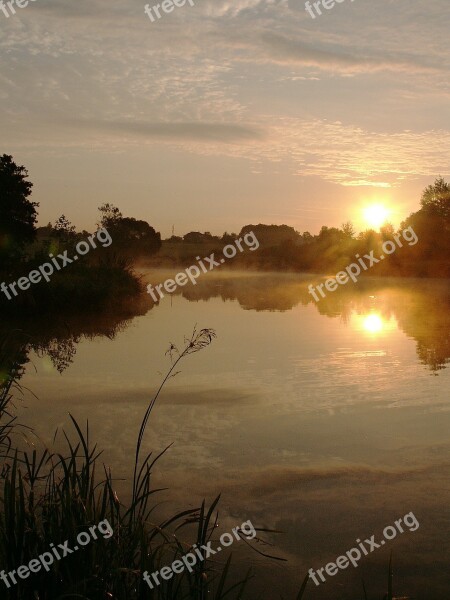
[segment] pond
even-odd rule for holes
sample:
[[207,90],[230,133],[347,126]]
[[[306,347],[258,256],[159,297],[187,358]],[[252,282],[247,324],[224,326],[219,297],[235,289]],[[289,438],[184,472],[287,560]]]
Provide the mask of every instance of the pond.
[[[158,452],[173,444],[155,467],[155,486],[169,489],[158,494],[160,515],[212,501],[220,492],[220,529],[227,531],[249,519],[256,526],[283,531],[261,536],[272,545],[257,544],[258,549],[288,560],[275,562],[234,547],[238,564],[251,563],[256,574],[251,589],[265,592],[265,598],[293,598],[309,568],[320,569],[373,534],[381,540],[383,529],[412,511],[420,525],[415,531],[408,529],[361,559],[358,569],[350,566],[316,586],[310,581],[308,598],[362,597],[362,577],[371,597],[381,597],[386,590],[389,556],[392,551],[394,570],[394,595],[433,600],[449,597],[450,412],[449,408],[450,374],[450,281],[369,278],[343,288],[316,304],[306,289],[312,277],[266,273],[211,273],[154,305],[149,296],[136,316],[128,315],[111,326],[103,316],[62,323],[33,324],[30,341],[23,351],[29,358],[21,385],[28,390],[17,402],[18,419],[32,427],[43,442],[51,445],[55,428],[70,430],[69,411],[82,424],[89,418],[90,435],[104,451],[103,458],[117,479],[130,479],[137,433],[146,407],[171,364],[165,352],[171,342],[181,347],[194,328],[213,328],[218,336],[209,347],[184,359],[177,375],[168,381],[150,418],[143,449]],[[157,285],[169,276],[163,271],[143,273],[146,279]],[[126,498],[126,484],[118,480],[118,490]]]

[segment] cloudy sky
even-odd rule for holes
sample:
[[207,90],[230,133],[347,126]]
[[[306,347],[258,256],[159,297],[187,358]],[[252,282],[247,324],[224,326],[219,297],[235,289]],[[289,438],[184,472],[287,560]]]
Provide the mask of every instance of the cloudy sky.
[[7,153],[26,166],[35,185],[33,199],[39,202],[41,225],[64,213],[80,228],[93,229],[99,204],[112,201],[127,215],[145,219],[167,236],[173,224],[178,235],[190,230],[237,231],[246,223],[286,223],[301,231],[318,232],[322,224],[337,226],[350,218],[359,226],[360,206],[378,200],[390,204],[395,224],[418,207],[421,190],[438,175],[450,176],[450,101],[448,34],[450,7],[448,0],[345,0],[314,20],[306,13],[303,0],[195,0],[195,6],[180,7],[153,23],[144,12],[145,0],[36,0],[8,18],[0,11],[0,43],[1,153]]

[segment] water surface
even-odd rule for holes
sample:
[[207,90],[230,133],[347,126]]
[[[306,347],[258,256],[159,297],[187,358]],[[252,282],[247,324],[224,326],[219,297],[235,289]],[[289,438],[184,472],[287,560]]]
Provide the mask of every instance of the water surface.
[[[250,518],[255,525],[282,530],[286,533],[268,538],[275,546],[260,548],[288,559],[288,563],[272,563],[253,554],[249,557],[257,573],[252,589],[263,590],[266,598],[293,597],[309,567],[320,568],[355,545],[355,538],[380,537],[384,527],[412,510],[421,524],[416,532],[406,532],[364,559],[359,568],[342,571],[317,588],[312,586],[308,598],[360,598],[362,576],[366,581],[370,596],[379,597],[385,590],[387,563],[392,549],[395,568],[395,595],[432,600],[446,600],[450,597],[449,566],[450,371],[446,366],[450,357],[450,281],[371,279],[340,289],[317,305],[307,292],[308,278],[296,275],[256,274],[208,274],[195,286],[186,287],[154,306],[148,301],[140,315],[109,331],[105,324],[84,332],[69,323],[66,336],[59,330],[53,339],[48,331],[41,348],[31,352],[23,384],[38,397],[28,394],[18,407],[20,417],[50,444],[55,428],[70,428],[68,412],[81,421],[89,418],[92,438],[104,449],[104,460],[118,477],[129,478],[136,435],[147,404],[170,364],[165,352],[170,342],[183,346],[183,338],[196,326],[215,328],[218,337],[209,348],[187,358],[161,396],[145,437],[145,450],[160,450],[173,443],[155,471],[155,485],[171,488],[161,494],[162,512],[187,508],[221,493],[221,528],[226,531]],[[166,272],[146,274],[153,283],[165,281]],[[125,485],[117,484],[125,495]]]

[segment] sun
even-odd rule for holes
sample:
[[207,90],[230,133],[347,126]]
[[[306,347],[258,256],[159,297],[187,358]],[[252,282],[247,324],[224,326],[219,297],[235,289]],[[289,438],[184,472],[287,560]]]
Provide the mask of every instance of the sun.
[[371,204],[364,208],[363,213],[365,221],[370,227],[379,228],[384,224],[385,224],[391,211],[381,204]]

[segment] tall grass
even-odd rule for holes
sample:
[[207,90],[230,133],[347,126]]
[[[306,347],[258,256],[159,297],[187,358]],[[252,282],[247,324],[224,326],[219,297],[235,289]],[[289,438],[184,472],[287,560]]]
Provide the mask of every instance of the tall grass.
[[199,546],[209,541],[217,524],[216,510],[219,496],[207,507],[204,501],[200,507],[183,511],[155,525],[152,520],[155,503],[151,499],[159,490],[152,488],[152,470],[161,455],[148,454],[141,461],[141,452],[145,430],[152,410],[167,380],[175,374],[175,369],[183,358],[208,346],[216,335],[212,330],[202,329],[193,333],[180,351],[172,344],[169,349],[172,365],[145,412],[137,439],[130,506],[121,503],[114,489],[114,481],[110,470],[100,463],[100,453],[96,445],[91,443],[88,422],[83,429],[71,414],[73,431],[70,436],[63,431],[65,446],[62,452],[53,452],[48,449],[19,452],[11,447],[11,434],[16,422],[7,410],[14,378],[2,383],[0,399],[0,444],[3,448],[0,523],[0,566],[6,573],[28,564],[50,548],[68,540],[70,549],[76,546],[76,535],[107,519],[114,531],[109,540],[100,536],[82,549],[55,562],[48,572],[43,569],[25,579],[17,579],[18,583],[8,588],[0,580],[1,598],[7,600],[60,600],[64,599],[109,600],[177,599],[214,600],[241,598],[250,576],[237,583],[229,583],[231,557],[223,564],[211,561],[198,562],[192,573],[185,571],[151,590],[141,577],[144,571],[151,573],[167,566],[190,550],[195,542]]
[[7,380],[3,382],[0,381],[0,454],[1,468],[0,473],[3,477],[5,476],[8,463],[6,462],[10,455],[12,447],[12,436],[16,423],[16,417],[11,414],[10,410],[10,406],[12,399],[11,388],[13,384],[13,380]]
[[[216,560],[199,561],[190,572],[186,570],[151,590],[143,580],[142,573],[158,571],[192,550],[208,543],[217,527],[219,495],[208,507],[204,501],[198,508],[185,510],[159,523],[154,523],[155,502],[152,497],[161,490],[152,488],[152,473],[156,463],[166,450],[155,456],[151,452],[142,459],[141,454],[145,432],[152,411],[167,381],[176,374],[176,368],[184,358],[209,346],[215,336],[214,330],[203,329],[186,338],[184,348],[180,350],[172,344],[168,351],[172,364],[144,414],[137,438],[129,506],[121,503],[114,489],[114,480],[110,470],[101,463],[97,445],[91,443],[88,423],[83,427],[70,415],[73,430],[70,436],[64,431],[64,450],[58,452],[47,449],[20,451],[14,447],[13,436],[19,426],[9,408],[16,383],[14,374],[0,383],[0,572],[12,572],[67,540],[69,548],[74,548],[79,534],[107,519],[113,531],[112,537],[105,538],[101,535],[79,550],[55,562],[48,571],[42,569],[25,579],[16,578],[18,583],[9,588],[0,580],[0,599],[7,600],[236,600],[244,598],[251,575],[250,569],[242,580],[230,580],[231,554],[223,563]],[[388,571],[388,591],[383,600],[396,600],[393,594],[392,556]],[[305,598],[309,577],[307,574],[295,599],[301,600]],[[283,590],[271,590],[267,597],[273,597]],[[272,559],[278,559],[255,548],[259,554]],[[363,581],[364,599],[368,598]],[[257,528],[261,533],[271,531]]]

